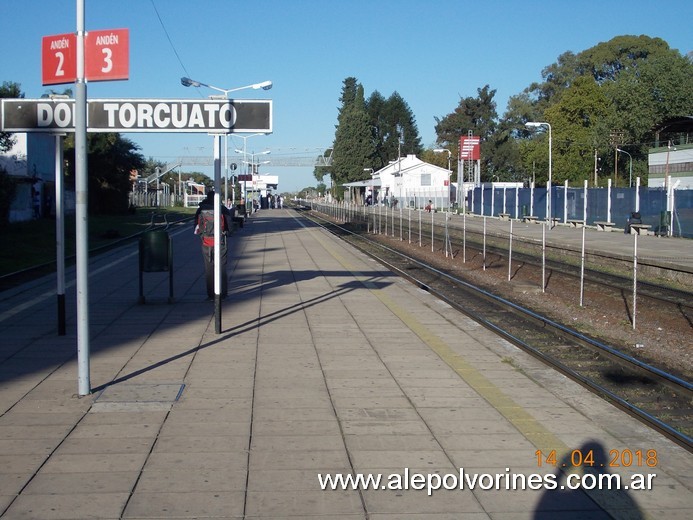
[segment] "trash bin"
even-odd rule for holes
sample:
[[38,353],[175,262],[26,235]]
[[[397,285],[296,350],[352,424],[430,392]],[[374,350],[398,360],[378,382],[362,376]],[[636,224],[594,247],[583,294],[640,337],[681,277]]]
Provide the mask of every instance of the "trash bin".
[[170,239],[169,234],[165,231],[150,231],[143,234],[140,240],[140,262],[141,270],[145,272],[157,272],[168,271],[170,267]]
[[142,234],[139,243],[139,299],[140,303],[145,303],[145,298],[143,292],[143,272],[169,272],[169,303],[173,302],[173,277],[172,244],[168,232],[164,231],[149,231]]

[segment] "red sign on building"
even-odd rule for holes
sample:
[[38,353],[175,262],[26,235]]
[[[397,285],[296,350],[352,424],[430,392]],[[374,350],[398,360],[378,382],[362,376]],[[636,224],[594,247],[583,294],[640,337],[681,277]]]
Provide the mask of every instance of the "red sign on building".
[[[89,81],[123,80],[129,78],[129,33],[128,29],[89,31],[85,38],[85,78]],[[74,33],[42,37],[42,84],[47,85],[71,83],[77,80],[76,53],[77,38]]]
[[460,138],[460,160],[480,160],[480,137],[476,136],[464,136]]

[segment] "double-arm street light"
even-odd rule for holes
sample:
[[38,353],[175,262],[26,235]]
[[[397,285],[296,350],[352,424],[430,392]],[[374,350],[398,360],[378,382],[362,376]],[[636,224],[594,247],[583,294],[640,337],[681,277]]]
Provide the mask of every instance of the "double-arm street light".
[[[220,201],[221,169],[221,133],[214,135],[214,212],[214,272],[215,316],[215,334],[221,334],[221,289],[222,285],[221,274],[221,205]],[[186,87],[198,87],[203,86],[223,93],[227,99],[230,92],[248,89],[260,89],[267,90],[272,87],[272,81],[266,81],[245,86],[228,89],[224,89],[207,84],[185,77],[181,78],[181,84]],[[224,134],[225,140],[227,144],[228,131]]]
[[[448,199],[448,210],[450,209],[451,203],[450,191],[451,187],[450,185],[451,167],[451,150],[447,149],[438,148],[433,150],[434,153],[440,153],[447,152],[448,156],[448,185],[447,189]],[[458,190],[459,188],[459,181],[458,183]]]
[[[247,179],[247,166],[250,165],[251,175],[255,175],[256,171],[256,165],[263,164],[267,164],[271,161],[263,161],[262,163],[258,162],[256,164],[255,157],[257,155],[266,155],[271,153],[270,149],[262,152],[246,154],[245,150],[243,151],[236,149],[235,152],[244,154],[244,164],[246,164],[246,179]],[[247,188],[247,180],[244,181],[244,187],[243,194],[246,211],[248,211]],[[249,163],[246,159],[247,155],[251,155],[251,160]],[[249,207],[252,209],[252,206]]]
[[[223,93],[227,100],[229,93],[241,90],[250,89],[259,90],[257,89],[267,90],[271,89],[273,85],[272,81],[265,81],[245,86],[228,89],[221,88],[191,79],[192,78],[182,77],[180,81],[183,86],[188,87],[193,87],[197,88],[201,87],[206,87]],[[225,177],[225,200],[228,200],[228,157],[227,153],[228,145],[228,134],[224,134],[224,145]],[[220,181],[218,186],[215,178],[215,190],[220,192]],[[255,135],[265,135],[263,134],[252,134]]]
[[629,168],[629,187],[632,187],[632,155],[624,150],[617,148],[616,150],[629,156],[630,161]]
[[241,87],[226,89],[221,88],[194,80],[183,76],[180,81],[183,86],[199,88],[201,86],[222,92],[226,97],[231,92],[247,89],[260,89],[267,90],[271,89],[273,84],[272,81],[265,81]]
[[[247,139],[255,136],[268,135],[265,133],[256,133],[245,136],[241,135],[236,136],[243,139],[243,150],[234,149],[235,153],[239,153],[243,155],[243,160],[246,165],[245,172],[247,175],[247,164],[246,159]],[[232,189],[233,192],[233,186]],[[244,200],[245,202],[245,197]]]
[[552,221],[551,193],[552,179],[552,132],[551,125],[547,122],[528,122],[524,125],[529,128],[537,128],[545,125],[548,129],[549,137],[549,152],[548,159],[549,157],[548,170],[547,197],[547,219],[549,222],[549,227],[551,227]]

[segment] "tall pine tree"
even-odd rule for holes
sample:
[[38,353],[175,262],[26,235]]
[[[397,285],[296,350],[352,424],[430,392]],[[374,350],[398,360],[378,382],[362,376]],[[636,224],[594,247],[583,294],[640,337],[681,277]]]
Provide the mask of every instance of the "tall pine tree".
[[376,90],[370,97],[367,104],[367,109],[373,129],[373,133],[376,144],[377,153],[372,166],[376,170],[385,166],[391,161],[408,154],[420,155],[423,149],[415,118],[409,106],[399,93],[394,92],[387,100]]
[[333,160],[330,172],[332,178],[335,196],[341,197],[343,190],[340,186],[345,183],[362,180],[367,176],[363,169],[370,167],[375,151],[375,144],[373,139],[369,117],[366,111],[363,87],[352,77],[345,79],[341,97],[342,105],[340,109],[333,147]]

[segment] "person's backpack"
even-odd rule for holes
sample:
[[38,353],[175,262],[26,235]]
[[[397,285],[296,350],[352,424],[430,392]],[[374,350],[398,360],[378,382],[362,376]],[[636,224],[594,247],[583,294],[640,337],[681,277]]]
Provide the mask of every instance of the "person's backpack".
[[[198,233],[202,238],[203,245],[214,246],[214,210],[210,209],[205,209],[200,212],[198,219]],[[224,224],[224,216],[223,213],[220,214],[221,222],[222,238],[223,236]],[[222,239],[222,245],[223,243],[223,238]]]

